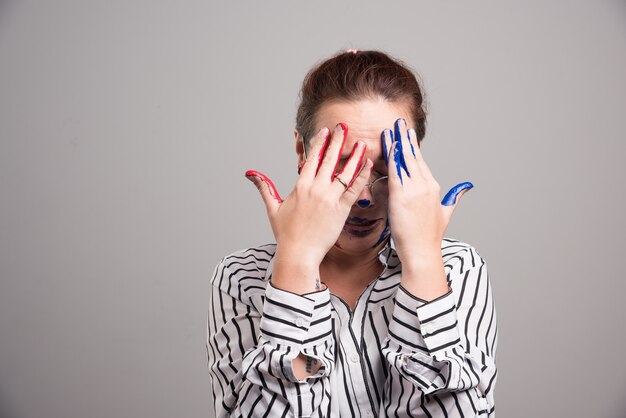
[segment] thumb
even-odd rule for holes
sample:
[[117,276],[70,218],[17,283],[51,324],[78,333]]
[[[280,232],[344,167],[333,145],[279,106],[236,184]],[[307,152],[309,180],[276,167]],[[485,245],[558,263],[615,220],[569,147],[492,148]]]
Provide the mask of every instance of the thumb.
[[475,186],[470,182],[463,182],[458,184],[449,190],[442,200],[443,209],[447,214],[450,219],[459,202],[461,197],[468,191]]
[[269,213],[273,213],[280,205],[283,202],[272,181],[268,177],[261,173],[254,170],[248,170],[245,174],[246,178],[255,184],[260,193],[266,207]]

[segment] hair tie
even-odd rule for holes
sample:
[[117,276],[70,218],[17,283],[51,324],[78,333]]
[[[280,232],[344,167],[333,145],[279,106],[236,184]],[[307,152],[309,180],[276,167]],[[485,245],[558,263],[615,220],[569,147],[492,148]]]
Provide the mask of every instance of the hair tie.
[[359,51],[356,49],[348,49],[344,52],[348,53],[352,53],[355,54]]

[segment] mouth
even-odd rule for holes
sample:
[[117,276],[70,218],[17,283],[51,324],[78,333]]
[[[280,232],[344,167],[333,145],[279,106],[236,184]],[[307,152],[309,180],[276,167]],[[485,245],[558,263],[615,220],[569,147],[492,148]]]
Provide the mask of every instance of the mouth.
[[347,219],[343,229],[345,232],[353,236],[359,237],[363,237],[368,235],[372,233],[379,225],[382,220],[381,218],[372,220],[366,218],[352,217]]

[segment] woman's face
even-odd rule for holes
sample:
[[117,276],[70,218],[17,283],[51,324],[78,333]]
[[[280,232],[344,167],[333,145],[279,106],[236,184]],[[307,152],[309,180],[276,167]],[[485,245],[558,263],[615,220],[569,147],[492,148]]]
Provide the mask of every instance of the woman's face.
[[[409,106],[403,102],[390,102],[382,99],[365,99],[354,101],[327,102],[322,106],[317,114],[315,132],[325,127],[332,129],[340,122],[346,123],[348,127],[348,132],[339,163],[339,171],[347,160],[355,143],[359,140],[365,142],[367,146],[365,156],[373,161],[374,165],[370,182],[376,178],[387,175],[387,169],[382,152],[381,133],[385,128],[393,129],[394,123],[398,118],[404,118],[409,126],[414,126],[409,111]],[[376,196],[372,196],[368,187],[364,188],[354,205],[335,246],[346,252],[353,253],[363,253],[381,245],[388,236],[390,231],[387,224],[388,195],[379,193],[380,189],[376,186]],[[302,145],[297,145],[300,161],[303,161]],[[301,140],[300,134],[296,132],[296,139]]]

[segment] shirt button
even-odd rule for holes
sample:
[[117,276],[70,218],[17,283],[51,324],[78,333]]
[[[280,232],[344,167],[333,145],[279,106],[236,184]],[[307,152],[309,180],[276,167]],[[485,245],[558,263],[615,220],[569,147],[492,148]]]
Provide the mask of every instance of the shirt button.
[[305,326],[305,322],[302,317],[297,317],[295,321],[295,324],[299,327],[303,327]]
[[354,353],[350,356],[350,360],[354,363],[358,363],[360,360],[360,358],[358,354]]

